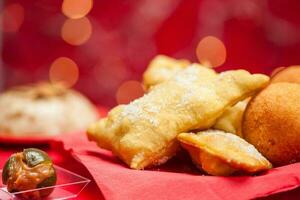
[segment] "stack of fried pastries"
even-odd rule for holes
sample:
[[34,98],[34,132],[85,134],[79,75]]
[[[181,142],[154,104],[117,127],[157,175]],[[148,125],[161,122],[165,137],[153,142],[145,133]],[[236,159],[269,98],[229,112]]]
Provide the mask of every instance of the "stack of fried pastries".
[[[267,85],[269,81],[269,77],[259,74],[251,74],[244,70],[227,71],[219,74],[212,69],[207,68],[198,64],[192,64],[179,70],[176,69],[173,75],[154,85],[147,84],[147,88],[152,88],[144,96],[131,102],[127,105],[120,105],[114,108],[109,112],[107,117],[91,125],[87,132],[89,139],[97,142],[100,147],[111,151],[126,163],[133,169],[142,169],[162,164],[164,163],[177,153],[181,148],[179,143],[185,143],[179,134],[196,130],[206,130],[214,127],[219,123],[218,127],[222,127],[222,118],[228,118],[222,130],[231,129],[231,132],[239,133],[239,120],[243,114],[230,114],[231,112],[243,111],[244,106],[238,106],[238,102],[242,101],[250,97],[259,91]],[[244,171],[249,173],[253,173],[270,168],[271,164],[258,153],[251,153],[255,148],[251,146],[250,151],[241,151],[239,159],[247,152],[252,155],[245,156],[245,160],[241,162],[243,166],[251,166],[249,167],[238,167],[230,162],[226,163],[229,159],[224,159],[220,162],[214,162],[217,164],[224,163],[220,166],[229,166],[230,171],[224,169],[224,173],[219,173],[220,169],[216,168],[218,172],[202,169],[211,175],[229,175],[237,171]],[[235,140],[236,146],[247,144],[241,137],[239,140]],[[224,156],[227,156],[230,146],[223,145],[224,151]],[[148,76],[155,76],[157,69],[155,74],[148,73],[144,75],[144,79]],[[201,159],[192,159],[196,162],[202,162]],[[208,136],[214,138],[216,135],[211,134]],[[225,138],[229,140],[238,136]],[[173,67],[168,67],[171,73]],[[204,164],[198,163],[198,167]],[[224,137],[217,137],[218,140]],[[211,162],[212,158],[206,161]],[[227,121],[233,121],[229,127],[230,122]],[[196,157],[191,154],[191,158]],[[230,170],[236,168],[239,170]],[[232,133],[223,133],[228,134],[232,135]],[[235,155],[239,155],[238,151]]]

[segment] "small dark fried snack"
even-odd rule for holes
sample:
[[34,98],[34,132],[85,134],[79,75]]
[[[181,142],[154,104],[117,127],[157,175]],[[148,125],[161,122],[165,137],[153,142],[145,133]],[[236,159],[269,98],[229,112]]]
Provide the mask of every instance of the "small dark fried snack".
[[[28,148],[30,149],[25,149],[21,152],[13,154],[6,163],[3,170],[2,177],[2,182],[6,185],[9,192],[17,192],[29,190],[46,187],[52,186],[56,184],[57,177],[56,176],[56,172],[51,159],[49,157],[45,152],[38,149],[32,148]],[[43,189],[45,190],[27,192],[21,194],[21,197],[27,199],[40,199],[49,195],[54,189]]]
[[211,175],[222,176],[228,176],[236,172],[240,172],[249,174],[253,174],[261,171],[269,169],[272,167],[271,163],[258,152],[255,147],[236,135],[217,130],[206,130],[208,131],[203,131],[196,134],[192,133],[182,133],[177,136],[177,138],[180,142],[182,147],[188,151],[193,161],[199,169],[201,169],[207,173]]
[[252,144],[271,162],[276,166],[280,166],[300,161],[300,92],[300,84],[292,83],[285,83],[273,83],[263,90],[251,100],[245,112],[242,128],[243,134],[245,139]]

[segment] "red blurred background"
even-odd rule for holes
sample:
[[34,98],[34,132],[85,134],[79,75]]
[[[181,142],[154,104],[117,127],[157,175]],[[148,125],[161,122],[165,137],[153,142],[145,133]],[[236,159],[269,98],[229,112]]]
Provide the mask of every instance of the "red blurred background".
[[88,96],[96,103],[107,106],[113,106],[117,104],[116,97],[117,92],[124,88],[128,89],[124,83],[134,80],[140,81],[142,74],[151,58],[157,54],[164,54],[179,58],[186,58],[197,62],[195,51],[197,45],[201,38],[211,35],[222,40],[227,50],[226,62],[216,70],[244,68],[252,72],[260,72],[268,74],[276,67],[300,64],[300,1],[296,0],[190,0],[141,0],[137,1],[117,0],[28,0],[8,0],[3,2],[0,14],[1,18],[2,47],[1,84],[2,90],[13,85],[22,84],[42,80],[66,78],[70,84]]

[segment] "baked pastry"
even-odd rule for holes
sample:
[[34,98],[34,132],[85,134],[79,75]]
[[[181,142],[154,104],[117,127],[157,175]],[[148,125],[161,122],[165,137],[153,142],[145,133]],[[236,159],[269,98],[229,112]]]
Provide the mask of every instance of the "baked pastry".
[[242,129],[243,133],[245,139],[252,144],[271,162],[275,165],[278,166],[284,165],[300,161],[300,100],[300,84],[292,83],[273,83],[263,90],[251,100],[245,112]]
[[224,176],[228,176],[234,173],[248,173],[253,174],[265,170],[269,169],[272,167],[271,163],[258,152],[253,145],[250,144],[243,139],[233,134],[217,130],[208,130],[201,132],[196,133],[198,134],[190,133],[182,133],[177,136],[177,138],[180,142],[182,147],[188,151],[192,159],[196,166],[211,175]]
[[152,59],[149,65],[143,75],[143,82],[146,89],[148,89],[169,79],[175,74],[179,71],[187,67],[191,63],[187,60],[183,59],[178,60],[167,56],[162,55],[158,55]]
[[267,76],[258,74],[252,75],[246,71],[242,70],[224,72],[216,76],[212,69],[192,65],[182,70],[169,80],[162,83],[154,87],[149,93],[127,105],[120,105],[110,111],[107,117],[92,125],[87,132],[89,140],[96,141],[101,148],[110,150],[120,158],[132,168],[139,169],[164,163],[176,153],[179,147],[176,137],[179,133],[197,129],[206,129],[212,126],[217,118],[229,107],[258,91],[268,83],[269,79]]
[[60,133],[77,131],[86,129],[87,125],[97,120],[98,116],[97,112],[95,108],[88,99],[75,90],[67,89],[62,85],[58,84],[42,83],[38,83],[40,84],[15,87],[8,90],[0,95],[0,135],[14,137],[39,137],[56,135]]
[[245,110],[250,99],[249,98],[245,100],[239,102],[235,105],[226,109],[224,113],[219,117],[213,127],[214,129],[223,130],[223,131],[238,135],[238,136],[243,137],[242,134],[242,130],[241,130],[243,115]]

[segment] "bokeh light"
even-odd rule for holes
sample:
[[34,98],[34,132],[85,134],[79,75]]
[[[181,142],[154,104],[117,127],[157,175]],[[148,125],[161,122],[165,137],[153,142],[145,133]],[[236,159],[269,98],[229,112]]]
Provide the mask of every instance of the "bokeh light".
[[62,27],[61,34],[63,40],[72,45],[81,45],[87,41],[91,36],[92,32],[92,27],[91,23],[88,18],[84,17],[80,19],[69,19],[65,21]]
[[3,32],[13,33],[18,31],[22,24],[24,20],[24,10],[23,6],[17,3],[12,4],[8,5],[4,8],[4,9],[1,16],[1,19],[0,19]]
[[221,65],[225,62],[227,53],[226,54],[226,50],[225,46],[222,41],[217,38],[213,36],[207,36],[202,39],[199,43],[196,49],[196,54],[198,59],[200,63],[211,67],[217,67]]
[[130,80],[123,83],[121,85],[118,89],[116,95],[116,100],[118,104],[127,104],[135,99],[139,98],[139,97],[143,96],[144,92],[142,84],[139,82],[134,80]]
[[68,17],[72,19],[77,19],[81,18],[85,16],[89,13],[93,6],[93,0],[64,0],[62,4],[62,12]]
[[272,77],[277,74],[277,73],[285,68],[286,67],[278,67],[276,68],[272,71],[270,76]]
[[65,57],[59,57],[53,62],[50,68],[49,74],[49,78],[52,83],[58,83],[56,82],[63,83],[67,87],[71,87],[76,84],[77,81],[79,76],[79,70],[77,65],[72,59]]

